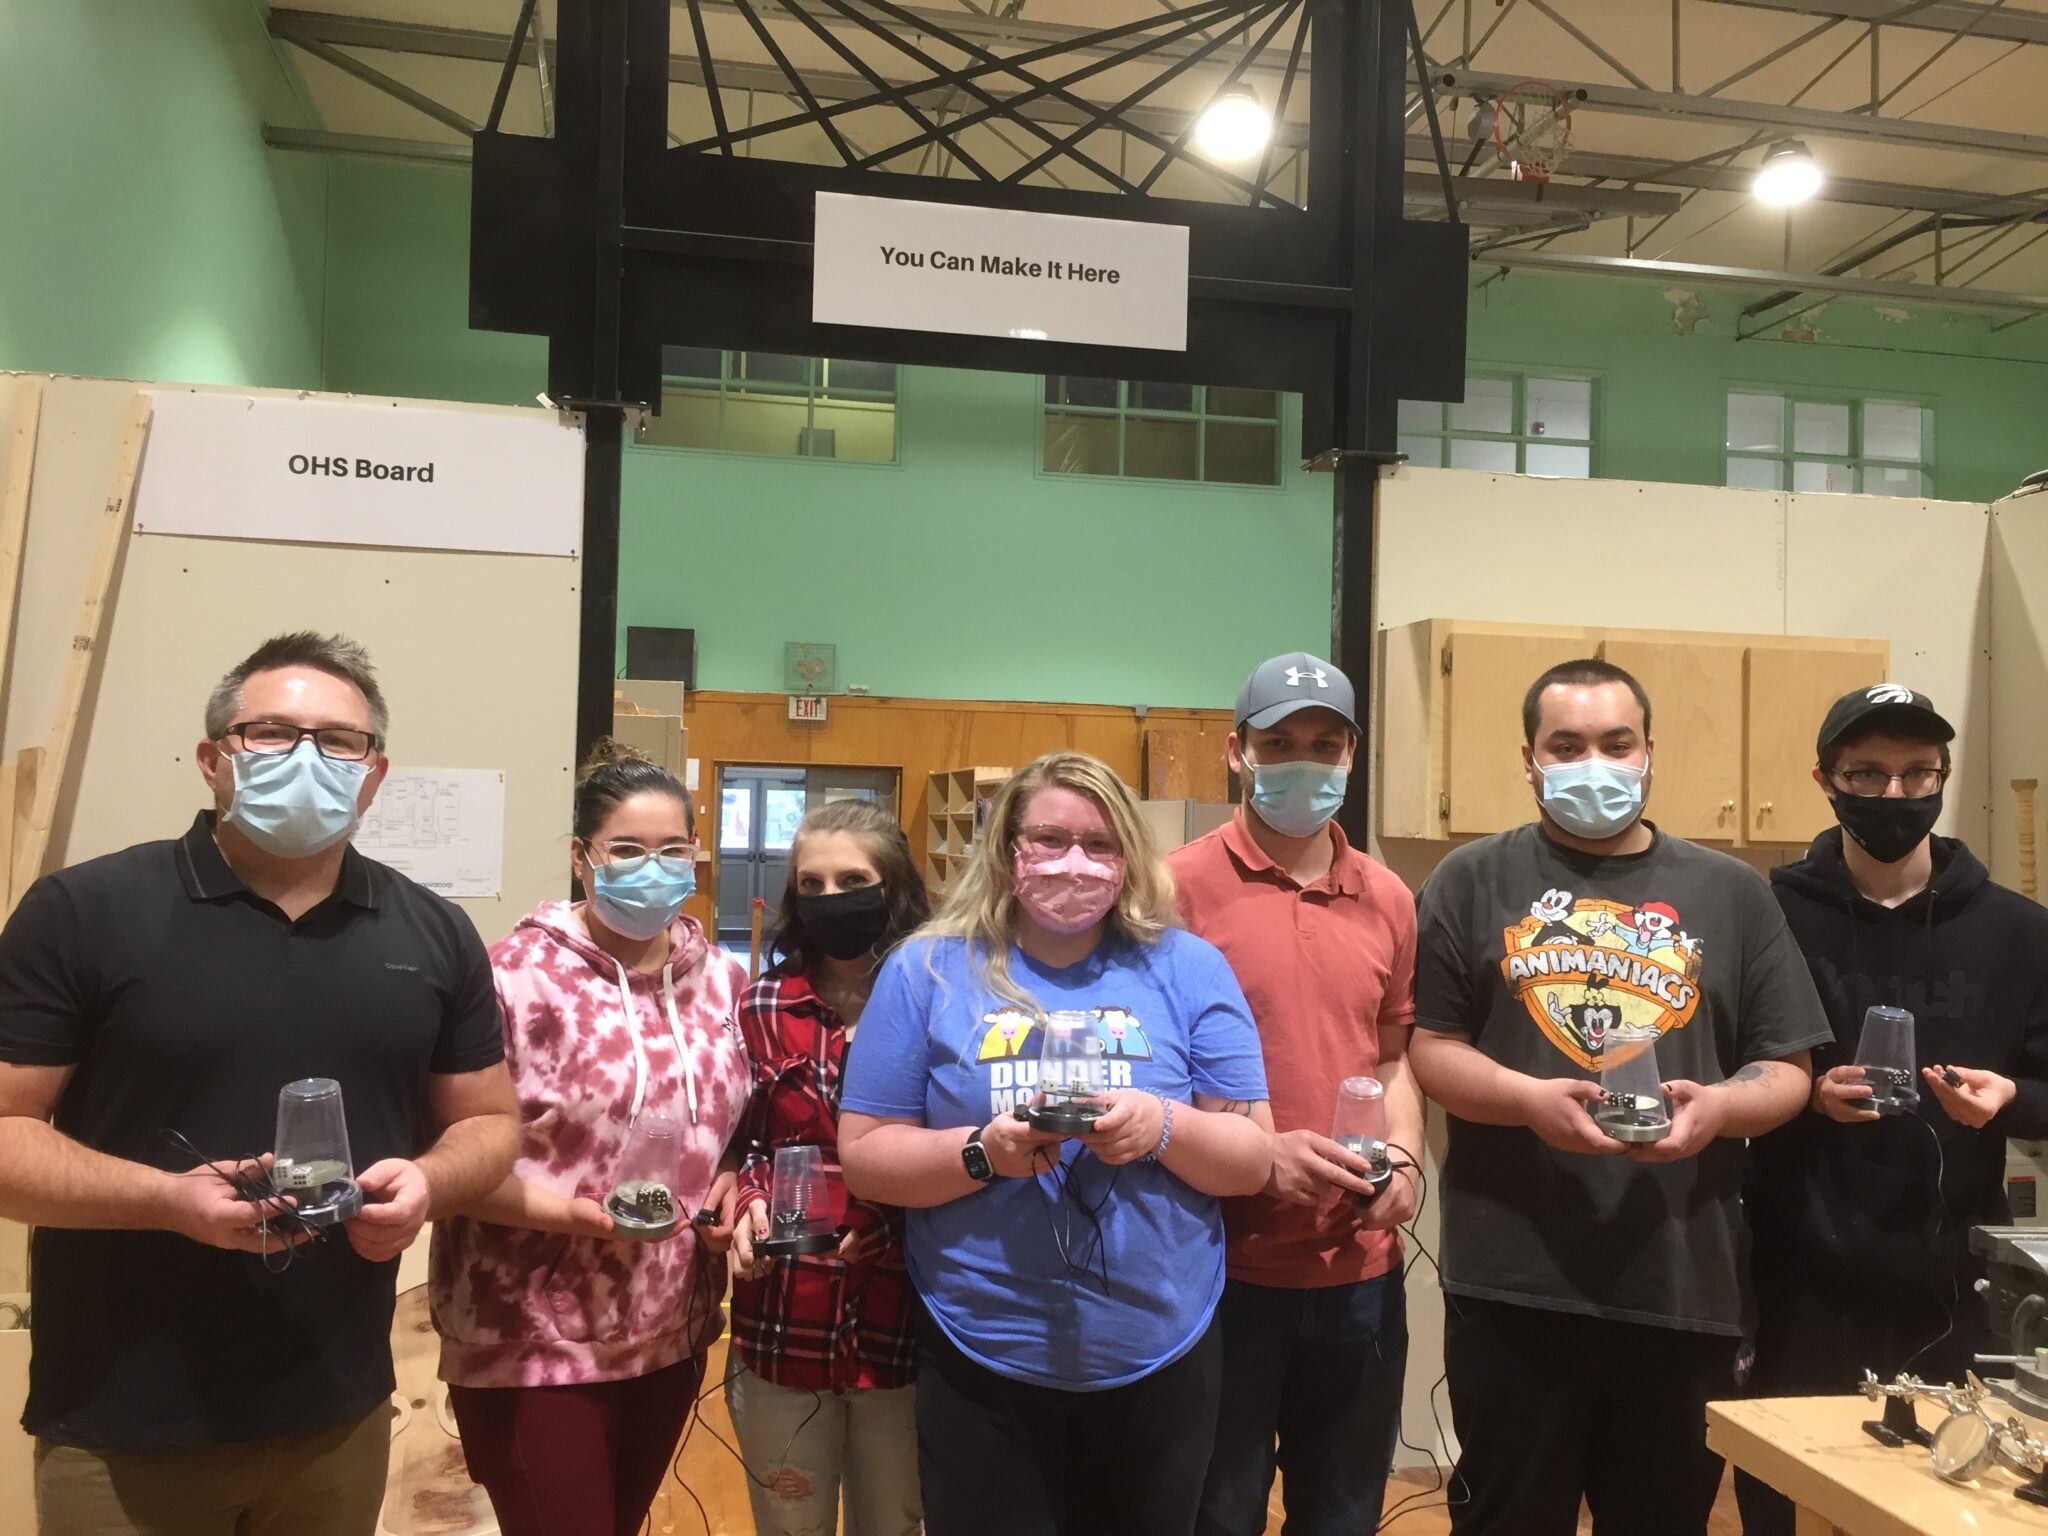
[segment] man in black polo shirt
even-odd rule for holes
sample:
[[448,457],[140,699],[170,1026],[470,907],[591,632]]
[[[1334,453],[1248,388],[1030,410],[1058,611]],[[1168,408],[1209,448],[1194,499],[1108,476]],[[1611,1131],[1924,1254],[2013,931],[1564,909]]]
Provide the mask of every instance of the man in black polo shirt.
[[[210,700],[197,762],[217,804],[178,841],[145,844],[42,878],[0,933],[0,1215],[32,1223],[32,1368],[24,1426],[38,1438],[36,1484],[42,1536],[372,1536],[386,1479],[396,1259],[430,1215],[460,1207],[499,1183],[517,1152],[516,1105],[502,1061],[502,1027],[485,950],[455,907],[349,848],[347,838],[385,775],[386,706],[360,646],[304,632],[270,640],[220,682]],[[285,1254],[281,1229],[182,1146],[228,1168],[271,1150],[279,1089],[308,1076],[341,1083],[353,1162],[368,1204],[353,1221]]]

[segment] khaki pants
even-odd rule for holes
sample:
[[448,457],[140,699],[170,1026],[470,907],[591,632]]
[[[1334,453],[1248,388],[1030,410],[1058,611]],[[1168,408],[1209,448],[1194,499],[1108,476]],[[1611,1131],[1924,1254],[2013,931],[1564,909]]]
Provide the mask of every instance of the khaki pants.
[[390,1411],[382,1406],[364,1418],[307,1435],[208,1447],[148,1452],[101,1452],[39,1442],[35,1453],[35,1485],[39,1536],[376,1536],[389,1461]]

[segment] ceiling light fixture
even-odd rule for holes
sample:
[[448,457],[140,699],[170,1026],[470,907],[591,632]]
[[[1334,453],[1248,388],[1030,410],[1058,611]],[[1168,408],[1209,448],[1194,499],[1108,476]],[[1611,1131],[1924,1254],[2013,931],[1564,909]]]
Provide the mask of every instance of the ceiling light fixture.
[[1242,162],[1264,151],[1272,136],[1273,120],[1256,93],[1248,85],[1233,86],[1216,96],[1195,121],[1194,136],[1198,148],[1211,159],[1227,162]]
[[1784,140],[1774,145],[1767,151],[1753,184],[1753,192],[1758,201],[1774,206],[1788,206],[1809,200],[1818,192],[1825,179],[1818,164],[1804,143],[1798,140]]

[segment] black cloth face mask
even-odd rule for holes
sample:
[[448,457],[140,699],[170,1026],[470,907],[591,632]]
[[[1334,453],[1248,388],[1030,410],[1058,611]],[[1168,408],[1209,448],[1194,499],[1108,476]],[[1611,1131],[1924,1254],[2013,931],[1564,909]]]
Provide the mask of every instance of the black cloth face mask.
[[1833,798],[1833,809],[1846,834],[1880,863],[1889,864],[1903,860],[1930,834],[1942,810],[1943,796],[1939,790],[1925,797],[1857,796],[1838,791]]
[[829,894],[800,894],[793,898],[805,939],[815,944],[825,955],[837,960],[853,960],[871,952],[887,931],[890,915],[883,886],[876,884]]

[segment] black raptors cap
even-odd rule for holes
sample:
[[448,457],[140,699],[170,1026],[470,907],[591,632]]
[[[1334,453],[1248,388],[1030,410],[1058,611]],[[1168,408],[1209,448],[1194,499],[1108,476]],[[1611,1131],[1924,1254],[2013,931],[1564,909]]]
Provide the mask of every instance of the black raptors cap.
[[1830,708],[1819,730],[1816,755],[1824,759],[1832,747],[1847,736],[1895,726],[1903,736],[1943,743],[1951,742],[1956,734],[1952,725],[1936,710],[1929,698],[1901,684],[1887,683],[1848,692]]

